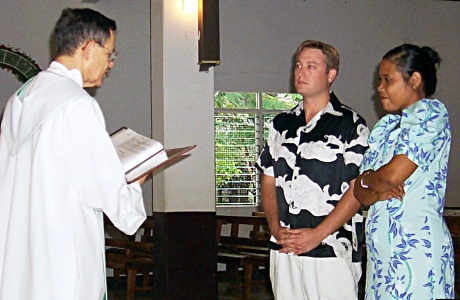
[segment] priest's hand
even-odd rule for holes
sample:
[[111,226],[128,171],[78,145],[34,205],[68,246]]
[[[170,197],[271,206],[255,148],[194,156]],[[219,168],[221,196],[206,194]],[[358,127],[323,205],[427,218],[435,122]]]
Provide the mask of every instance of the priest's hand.
[[151,173],[149,173],[145,175],[136,181],[138,182],[140,186],[144,186],[143,185],[145,182],[147,178],[150,174]]

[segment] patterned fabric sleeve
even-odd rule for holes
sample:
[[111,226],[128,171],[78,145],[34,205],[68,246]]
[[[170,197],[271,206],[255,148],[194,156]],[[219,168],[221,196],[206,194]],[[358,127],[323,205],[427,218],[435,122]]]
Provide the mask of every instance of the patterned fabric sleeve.
[[363,157],[364,153],[368,147],[368,142],[369,130],[365,123],[364,119],[357,117],[356,122],[352,129],[354,131],[349,135],[344,154],[344,161],[349,171],[349,176],[348,180],[352,180],[359,175],[359,167],[363,161]]
[[444,105],[440,102],[436,100],[432,100],[422,99],[403,111],[401,122],[401,130],[396,145],[395,154],[404,154],[412,161],[420,167],[429,165],[432,162],[440,148],[440,145],[445,142],[446,137],[443,133],[447,122],[447,111]]
[[[262,174],[270,176],[274,176],[274,173],[272,160],[272,156],[270,152],[270,147],[267,142],[264,147],[259,157],[256,162],[256,166]],[[273,128],[273,122],[270,126],[269,134],[268,139],[273,139],[273,135],[276,134],[275,130]]]

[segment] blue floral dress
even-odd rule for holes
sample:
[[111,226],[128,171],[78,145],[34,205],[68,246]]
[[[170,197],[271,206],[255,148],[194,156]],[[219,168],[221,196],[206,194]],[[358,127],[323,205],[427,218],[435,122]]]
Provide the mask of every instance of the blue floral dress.
[[406,193],[402,201],[395,199],[377,202],[370,206],[365,226],[367,254],[366,299],[408,299],[419,300],[454,297],[454,264],[452,240],[448,229],[442,216],[445,199],[448,157],[451,143],[451,136],[447,108],[438,100],[422,99],[404,110],[401,115],[387,115],[378,122],[369,137],[369,146],[361,166],[361,171],[369,169],[376,170],[390,161],[394,155],[404,154],[419,167],[405,182]]

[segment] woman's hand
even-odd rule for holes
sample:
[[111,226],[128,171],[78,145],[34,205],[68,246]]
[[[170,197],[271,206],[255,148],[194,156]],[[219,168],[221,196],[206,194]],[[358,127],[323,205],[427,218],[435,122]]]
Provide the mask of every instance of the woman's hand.
[[367,185],[366,178],[370,177],[375,172],[371,170],[367,170],[361,174],[351,183],[350,188],[353,188],[353,193],[356,199],[362,204],[366,206],[369,206],[378,201],[383,201],[395,198],[403,201],[403,197],[405,194],[404,185],[406,184],[402,183],[395,187],[388,190],[379,192],[373,189]]
[[395,198],[402,201],[403,200],[403,196],[405,196],[404,183],[402,183],[395,188],[385,192],[380,192],[382,193],[375,192],[378,199],[378,201],[383,201]]

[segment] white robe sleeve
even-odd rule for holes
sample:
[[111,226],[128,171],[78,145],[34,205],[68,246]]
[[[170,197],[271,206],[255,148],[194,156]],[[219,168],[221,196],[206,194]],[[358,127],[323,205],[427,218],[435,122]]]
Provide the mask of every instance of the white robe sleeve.
[[109,136],[105,129],[105,125],[102,113],[96,101],[88,96],[73,102],[65,107],[67,118],[62,129],[63,149],[70,181],[74,187],[82,205],[104,212],[117,228],[128,234],[134,234],[146,217],[141,188],[137,182],[129,185],[126,182],[123,170]]

